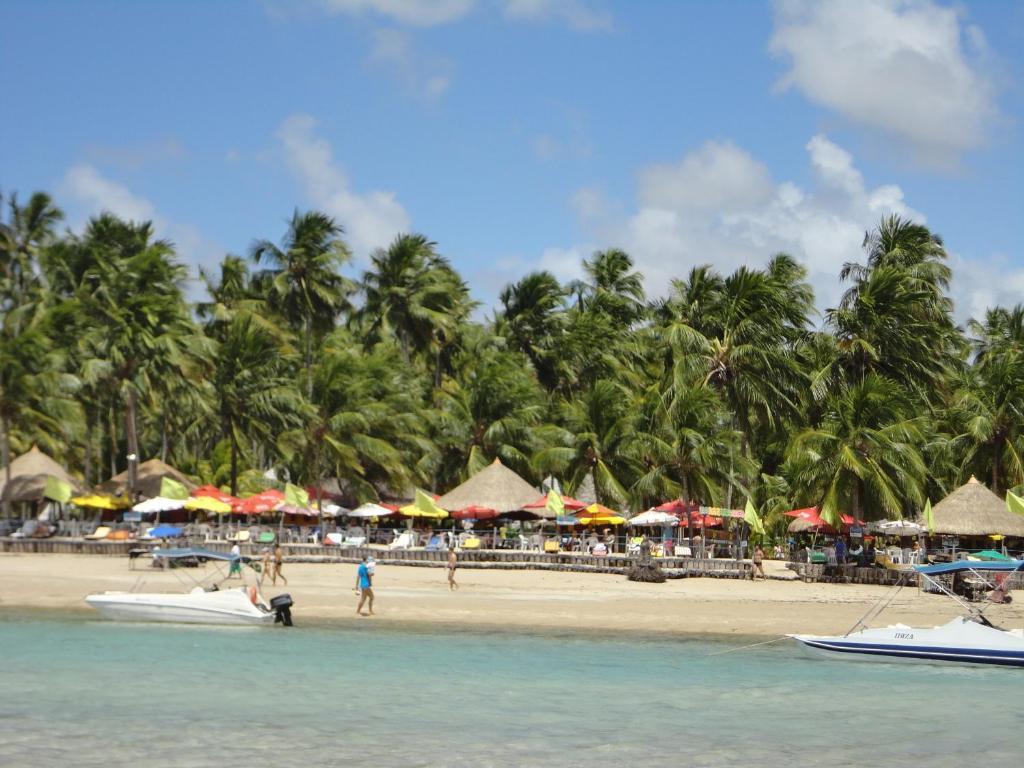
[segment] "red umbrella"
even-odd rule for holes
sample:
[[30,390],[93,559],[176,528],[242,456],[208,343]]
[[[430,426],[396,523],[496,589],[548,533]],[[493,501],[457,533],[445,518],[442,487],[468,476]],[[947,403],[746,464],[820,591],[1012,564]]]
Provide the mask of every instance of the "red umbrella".
[[[699,518],[699,505],[694,502],[686,502],[680,499],[676,499],[663,503],[654,509],[676,515],[681,518],[688,514],[692,516],[697,515]],[[694,521],[699,523],[699,520]]]
[[500,513],[494,509],[475,505],[471,505],[463,509],[451,511],[450,516],[456,520],[484,520],[496,518]]
[[223,503],[229,504],[233,506],[240,502],[240,499],[224,492],[215,486],[211,485],[203,485],[191,491],[191,496],[197,498],[203,497],[208,498],[212,498]]
[[[803,520],[807,522],[810,527],[815,528],[819,528],[827,532],[835,532],[835,529],[822,518],[818,507],[811,507],[801,509],[793,510],[783,513],[787,516]],[[847,527],[854,525],[864,525],[864,522],[846,514],[842,514],[841,517],[842,524]]]
[[[563,494],[562,498],[564,509],[571,511],[577,511],[586,508],[588,504]],[[534,509],[545,509],[547,505],[547,495],[538,500],[523,507],[523,509],[529,510]]]
[[279,508],[284,501],[284,493],[275,489],[269,489],[262,492],[243,499],[239,503],[236,511],[244,514],[257,515],[273,511]]

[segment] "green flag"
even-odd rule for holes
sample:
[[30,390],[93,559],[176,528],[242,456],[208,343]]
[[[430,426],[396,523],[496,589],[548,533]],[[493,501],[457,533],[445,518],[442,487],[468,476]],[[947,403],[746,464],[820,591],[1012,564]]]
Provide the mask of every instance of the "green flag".
[[45,498],[62,503],[66,503],[70,500],[73,490],[70,484],[53,476],[47,476],[43,495]]
[[285,489],[285,503],[292,506],[303,508],[309,507],[309,497],[306,490],[293,484],[287,483]]
[[748,497],[746,504],[743,518],[745,522],[749,524],[752,532],[759,534],[764,535],[765,531],[764,527],[750,499]]
[[547,511],[551,512],[555,517],[563,516],[565,508],[562,496],[553,489],[547,493],[546,507]]
[[441,509],[430,495],[423,491],[417,488],[415,493],[414,506],[419,510],[431,517],[442,518],[447,517],[447,512]]
[[928,530],[929,535],[934,534],[934,520],[931,502],[928,498],[923,510],[922,517]]
[[165,498],[179,500],[185,500],[189,498],[189,493],[187,488],[181,483],[169,477],[165,476],[161,479],[160,496]]
[[1024,499],[1009,491],[1008,490],[1006,498],[1006,504],[1009,511],[1017,514],[1024,515]]

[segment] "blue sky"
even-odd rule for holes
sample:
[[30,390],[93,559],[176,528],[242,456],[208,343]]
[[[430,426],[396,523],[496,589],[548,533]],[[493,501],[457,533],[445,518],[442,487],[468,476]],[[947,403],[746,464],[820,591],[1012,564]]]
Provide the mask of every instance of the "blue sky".
[[225,252],[243,253],[254,238],[278,238],[293,208],[321,207],[345,225],[360,268],[367,254],[402,230],[427,233],[468,279],[475,297],[489,305],[504,283],[543,267],[566,279],[578,275],[580,259],[599,247],[624,247],[635,257],[653,295],[695,264],[709,262],[726,271],[788,250],[808,265],[823,308],[836,299],[841,262],[859,257],[862,233],[888,211],[919,218],[942,234],[952,255],[959,317],[976,315],[993,302],[1016,303],[1024,297],[1024,156],[1021,130],[1024,5],[1006,1],[952,4],[922,0],[851,0],[701,3],[570,0],[314,0],[307,2],[20,2],[0,1],[0,70],[6,102],[0,129],[0,186],[5,192],[44,189],[55,194],[74,228],[103,208],[133,218],[152,218],[189,264],[213,266]]

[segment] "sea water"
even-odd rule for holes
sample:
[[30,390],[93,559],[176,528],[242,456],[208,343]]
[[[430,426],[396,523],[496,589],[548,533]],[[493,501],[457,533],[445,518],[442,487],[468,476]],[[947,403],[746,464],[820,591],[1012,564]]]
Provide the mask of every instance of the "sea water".
[[787,641],[724,654],[750,639],[722,640],[401,628],[367,619],[355,627],[307,626],[253,629],[131,624],[0,612],[0,766],[303,766],[776,766],[961,766],[986,761],[1018,761],[1024,746],[1021,670],[809,660]]

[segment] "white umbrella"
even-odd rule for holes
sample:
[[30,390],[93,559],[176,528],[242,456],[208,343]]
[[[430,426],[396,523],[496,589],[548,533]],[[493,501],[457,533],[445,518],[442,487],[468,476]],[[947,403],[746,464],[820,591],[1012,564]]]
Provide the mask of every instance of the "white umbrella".
[[347,513],[349,517],[365,518],[390,516],[396,514],[395,512],[375,503],[366,503]]
[[652,526],[675,525],[680,522],[677,517],[669,513],[652,509],[635,516],[627,521],[627,525],[634,526]]
[[350,514],[351,511],[344,507],[333,503],[327,503],[322,506],[323,514],[328,517],[336,517],[342,515]]
[[173,511],[183,509],[187,500],[172,499],[158,496],[136,504],[132,507],[133,511],[144,514],[149,514]]
[[913,536],[921,533],[925,530],[923,526],[915,522],[907,520],[885,520],[870,524],[869,527],[880,533],[894,535]]

